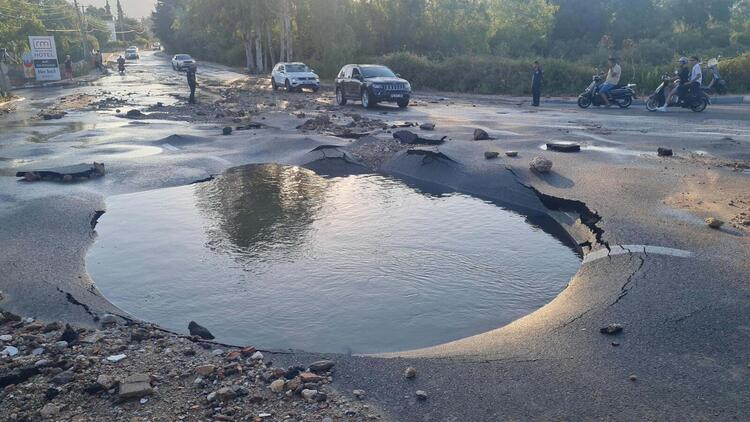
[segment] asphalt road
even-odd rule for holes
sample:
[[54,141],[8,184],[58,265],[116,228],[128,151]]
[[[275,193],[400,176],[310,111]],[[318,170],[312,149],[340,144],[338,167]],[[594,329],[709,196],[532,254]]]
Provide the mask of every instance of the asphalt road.
[[[572,420],[750,420],[750,358],[747,347],[750,330],[750,253],[747,231],[728,226],[718,231],[706,227],[703,218],[716,215],[727,221],[743,210],[750,211],[750,174],[743,170],[750,159],[750,106],[714,106],[699,115],[682,109],[656,114],[640,108],[580,110],[570,105],[517,106],[510,99],[429,94],[416,96],[418,104],[403,111],[386,105],[367,111],[352,103],[343,110],[389,121],[434,121],[437,134],[451,139],[438,149],[457,163],[425,166],[398,155],[382,171],[405,177],[421,179],[552,215],[578,242],[595,241],[579,271],[558,298],[531,315],[487,333],[432,348],[377,357],[337,356],[335,386],[344,392],[364,388],[370,401],[401,421]],[[334,144],[347,151],[349,140],[295,131],[298,119],[286,111],[270,110],[262,115],[268,128],[221,137],[219,125],[157,120],[130,121],[109,110],[73,111],[60,120],[34,120],[37,111],[73,94],[130,97],[125,109],[181,102],[185,97],[184,75],[172,71],[166,58],[146,54],[138,64],[129,65],[126,76],[111,75],[86,86],[26,91],[17,111],[0,117],[0,288],[3,308],[25,315],[93,324],[93,315],[117,311],[99,293],[85,271],[84,254],[96,235],[89,224],[95,212],[105,208],[108,195],[191,183],[235,165],[257,162],[306,164],[315,145]],[[105,162],[109,173],[101,179],[79,184],[21,183],[12,176],[16,170],[95,161]],[[538,197],[520,183],[530,186],[549,197],[569,199],[599,215],[600,243],[576,222],[577,216],[563,200],[551,201],[558,210],[543,210]],[[244,77],[222,66],[202,65],[199,79],[221,84]],[[584,150],[573,155],[546,151],[541,146],[552,140],[581,142]],[[543,176],[528,170],[528,161],[538,154],[554,162],[552,173]],[[486,150],[519,150],[519,158],[483,159]],[[273,356],[278,364],[309,360],[306,353]],[[611,323],[623,324],[624,332],[615,336],[601,335],[598,329]],[[473,128],[487,129],[494,141],[471,141]],[[419,372],[416,380],[403,379],[404,367],[415,366]],[[673,148],[676,157],[657,157],[656,147]],[[163,139],[172,134],[189,135],[178,144]],[[422,388],[431,397],[418,402],[413,392]],[[282,102],[304,94],[275,93]],[[331,93],[321,92],[319,102],[331,101]]]

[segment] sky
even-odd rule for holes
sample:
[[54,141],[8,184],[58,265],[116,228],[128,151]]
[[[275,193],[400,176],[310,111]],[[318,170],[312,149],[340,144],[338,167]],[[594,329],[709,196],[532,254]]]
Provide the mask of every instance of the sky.
[[[154,7],[156,0],[120,0],[124,12],[126,16],[134,18],[140,18],[149,16]],[[103,7],[106,0],[79,0],[79,3],[85,5],[93,5],[99,7]],[[113,12],[114,13],[116,9],[116,0],[110,0],[110,5]]]

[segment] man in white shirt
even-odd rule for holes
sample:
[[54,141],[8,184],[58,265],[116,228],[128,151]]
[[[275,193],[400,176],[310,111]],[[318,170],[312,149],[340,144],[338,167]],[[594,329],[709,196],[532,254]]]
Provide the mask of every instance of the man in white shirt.
[[698,93],[702,84],[702,71],[700,63],[700,59],[696,56],[692,56],[688,61],[688,67],[691,67],[690,77],[688,81],[678,87],[678,94],[681,100],[685,98],[692,93]]
[[609,68],[605,82],[599,87],[599,92],[606,106],[609,107],[610,106],[609,101],[607,96],[608,92],[614,88],[619,84],[621,73],[621,66],[617,63],[617,59],[613,57],[608,59]]

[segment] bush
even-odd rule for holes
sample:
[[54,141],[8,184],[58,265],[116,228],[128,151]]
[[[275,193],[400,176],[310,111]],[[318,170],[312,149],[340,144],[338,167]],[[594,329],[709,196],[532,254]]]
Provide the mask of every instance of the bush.
[[732,59],[724,59],[719,64],[720,73],[723,79],[727,81],[728,88],[730,92],[739,93],[743,93],[750,92],[750,52],[743,55]]
[[[467,92],[486,94],[500,94],[523,95],[530,93],[532,59],[520,60],[489,56],[457,56],[438,61],[432,61],[425,57],[409,53],[393,53],[371,61],[385,64],[408,80],[417,88],[431,88],[437,90]],[[590,80],[593,70],[587,66],[557,59],[543,60],[545,75],[544,94],[578,94]]]

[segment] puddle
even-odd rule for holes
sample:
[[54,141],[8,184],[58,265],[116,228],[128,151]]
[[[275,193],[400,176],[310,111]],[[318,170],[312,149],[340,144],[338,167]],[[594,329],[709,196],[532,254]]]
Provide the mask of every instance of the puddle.
[[428,346],[497,328],[541,307],[557,295],[579,268],[580,259],[574,251],[520,215],[481,200],[459,194],[435,195],[386,177],[371,174],[328,179],[304,169],[271,165],[238,166],[210,182],[110,197],[107,210],[97,224],[98,237],[87,258],[88,270],[105,296],[115,304],[137,316],[183,333],[191,319],[209,328],[220,341],[274,348],[288,348],[332,352],[385,352]]

